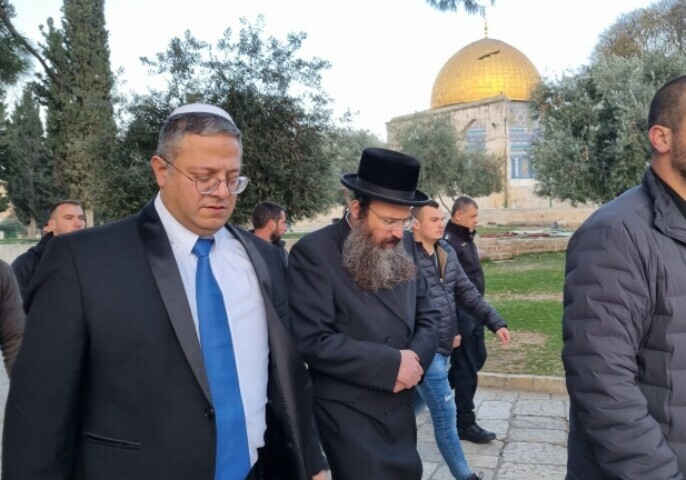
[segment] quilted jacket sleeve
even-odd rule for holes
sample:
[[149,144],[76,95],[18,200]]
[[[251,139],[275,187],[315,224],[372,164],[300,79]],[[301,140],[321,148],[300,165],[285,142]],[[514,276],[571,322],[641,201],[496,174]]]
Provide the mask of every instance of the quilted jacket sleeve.
[[659,425],[649,412],[646,399],[636,381],[639,371],[637,356],[642,340],[649,328],[652,316],[649,283],[640,253],[626,226],[597,226],[577,231],[568,246],[564,298],[563,334],[564,344],[562,356],[566,372],[566,379],[571,402],[571,415],[578,432],[570,433],[570,442],[578,441],[591,446],[598,464],[607,478],[636,479],[681,479],[674,453],[667,445]]

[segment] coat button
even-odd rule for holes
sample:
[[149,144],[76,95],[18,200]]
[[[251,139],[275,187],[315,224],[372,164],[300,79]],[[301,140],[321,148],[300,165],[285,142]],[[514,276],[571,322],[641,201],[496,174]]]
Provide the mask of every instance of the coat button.
[[213,408],[211,407],[207,407],[204,413],[204,414],[207,419],[214,419],[215,417],[215,412]]

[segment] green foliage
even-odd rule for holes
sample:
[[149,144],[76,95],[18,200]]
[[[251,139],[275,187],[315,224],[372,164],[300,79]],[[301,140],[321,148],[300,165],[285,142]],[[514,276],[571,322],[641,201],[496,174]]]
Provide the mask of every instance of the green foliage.
[[501,170],[502,160],[482,149],[460,149],[460,142],[456,129],[449,117],[442,115],[415,115],[393,133],[400,150],[417,158],[421,164],[419,187],[430,196],[446,195],[452,198],[456,198],[461,195],[468,195],[474,197],[484,196],[502,189],[503,174]]
[[59,194],[55,186],[54,165],[43,135],[43,129],[39,114],[39,107],[30,89],[25,87],[21,101],[16,106],[11,119],[0,136],[0,178],[3,182],[9,198],[19,219],[27,224],[33,220],[40,224],[47,222],[48,209]]
[[541,135],[533,142],[530,153],[538,182],[537,193],[543,196],[551,196],[577,204],[587,202],[606,202],[639,182],[649,158],[649,145],[647,137],[647,115],[649,103],[659,86],[686,70],[686,60],[682,57],[667,58],[649,54],[645,58],[608,56],[601,62],[582,68],[577,75],[562,77],[559,81],[543,82],[532,98],[532,111],[540,123]]
[[4,232],[4,237],[8,239],[11,238],[15,238],[19,235],[26,235],[27,231],[26,227],[18,220],[10,217],[0,221],[0,231]]
[[[27,53],[12,36],[7,26],[2,22],[0,22],[0,90],[4,90],[5,85],[12,85],[16,83],[20,76],[30,70],[30,61]],[[13,6],[6,1],[3,5],[9,17],[13,17],[15,15]]]
[[[485,14],[485,9],[480,0],[426,0],[427,4],[440,11],[445,11],[456,12],[461,6],[469,14],[478,14],[482,16]],[[495,4],[495,0],[491,0],[489,4],[493,5]]]
[[[157,54],[154,59],[142,58],[153,74],[167,79],[167,88],[135,97],[127,109],[132,119],[126,128],[118,150],[122,151],[119,161],[127,168],[131,166],[124,158],[150,158],[154,150],[161,122],[177,105],[193,102],[205,102],[219,106],[230,113],[243,134],[243,173],[251,179],[249,187],[240,197],[231,222],[247,224],[253,205],[262,200],[269,199],[284,205],[293,221],[325,211],[332,203],[331,186],[332,164],[325,154],[326,135],[331,127],[330,99],[321,87],[321,72],[330,65],[319,58],[303,59],[297,55],[306,37],[304,33],[290,33],[283,42],[273,37],[263,38],[264,20],[260,16],[255,24],[243,20],[236,39],[231,29],[227,30],[214,48],[186,32],[183,38],[172,38],[166,51]],[[121,208],[129,201],[117,201],[116,206],[108,205],[107,216],[111,218],[126,213]],[[106,195],[122,196],[124,189],[119,185],[114,190],[106,188]],[[125,185],[128,178],[125,174],[121,179]]]
[[[332,128],[327,134],[324,143],[324,155],[331,161],[333,168],[333,174],[330,188],[331,192],[339,191],[342,187],[340,180],[341,174],[357,172],[357,170],[362,150],[368,147],[385,147],[385,143],[371,131],[362,129],[355,129],[347,127]],[[344,197],[341,195],[334,199],[343,206],[345,202]]]
[[544,81],[532,100],[532,113],[540,121],[541,135],[529,151],[538,182],[537,194],[570,201],[574,205],[587,202],[605,203],[639,182],[649,160],[649,142],[647,136],[647,113],[651,98],[661,85],[686,72],[686,3],[681,0],[663,0],[647,8],[636,10],[623,16],[603,33],[595,49],[591,64],[556,81]]
[[601,35],[600,39],[594,50],[594,63],[601,61],[604,56],[615,55],[627,58],[637,57],[641,58],[647,55],[658,55],[663,57],[678,56],[683,56],[686,51],[686,3],[682,0],[662,0],[646,8],[638,9],[623,15]]
[[44,31],[45,45],[42,50],[57,78],[43,77],[37,89],[48,108],[47,119],[47,130],[51,148],[54,154],[58,172],[58,180],[70,198],[76,198],[82,201],[87,209],[93,209],[97,192],[106,178],[104,174],[113,146],[116,130],[113,113],[112,96],[113,80],[109,58],[108,33],[105,27],[104,0],[64,0],[61,30],[56,28],[52,20],[48,20],[48,30]]

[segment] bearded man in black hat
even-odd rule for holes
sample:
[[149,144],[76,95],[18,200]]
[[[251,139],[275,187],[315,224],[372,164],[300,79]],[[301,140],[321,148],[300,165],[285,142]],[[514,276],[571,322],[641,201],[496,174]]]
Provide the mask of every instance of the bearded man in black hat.
[[363,151],[357,174],[342,175],[341,182],[355,194],[345,219],[304,237],[291,250],[288,272],[288,289],[293,331],[299,348],[309,366],[315,392],[315,416],[334,480],[385,479],[419,480],[422,475],[422,465],[416,447],[416,427],[413,409],[414,388],[430,365],[436,350],[437,342],[435,323],[438,317],[422,272],[418,269],[411,235],[407,230],[413,223],[409,208],[427,203],[428,197],[416,189],[420,163],[412,157],[391,150],[368,148]]

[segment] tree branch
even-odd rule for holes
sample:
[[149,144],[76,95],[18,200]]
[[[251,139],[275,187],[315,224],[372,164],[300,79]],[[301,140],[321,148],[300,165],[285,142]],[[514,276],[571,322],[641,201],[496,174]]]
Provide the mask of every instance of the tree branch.
[[14,39],[29,52],[32,56],[36,58],[52,81],[61,85],[61,83],[57,76],[42,57],[15,28],[11,21],[7,8],[7,4],[4,0],[0,0],[0,18]]

